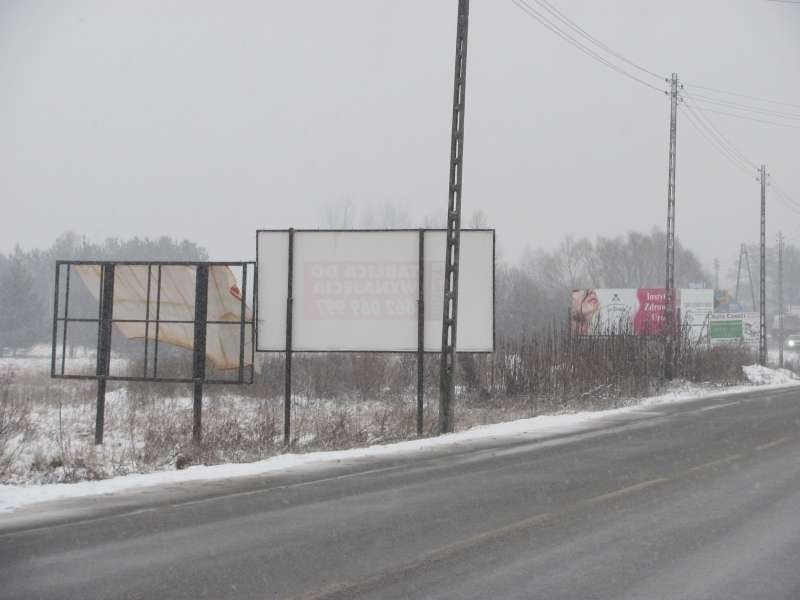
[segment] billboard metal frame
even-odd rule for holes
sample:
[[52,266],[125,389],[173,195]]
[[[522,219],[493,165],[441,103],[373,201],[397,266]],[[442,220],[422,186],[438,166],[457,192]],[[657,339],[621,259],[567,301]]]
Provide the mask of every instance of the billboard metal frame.
[[[189,383],[194,384],[193,439],[198,443],[201,435],[202,390],[204,384],[253,384],[254,378],[258,276],[255,261],[144,261],[56,260],[51,350],[51,377],[56,379],[93,380],[98,381],[97,411],[95,433],[95,444],[102,444],[106,383],[110,381]],[[192,377],[158,377],[159,328],[163,324],[194,324],[192,356]],[[196,271],[194,319],[161,319],[161,268],[173,266],[193,267]],[[241,269],[241,317],[236,321],[207,320],[208,284],[208,269],[215,266]],[[144,319],[113,319],[114,275],[117,266],[143,266],[148,268],[147,299]],[[145,323],[143,372],[141,376],[109,375],[113,323]],[[208,325],[239,326],[239,360],[237,377],[233,379],[206,378],[206,334]],[[97,323],[97,356],[95,375],[66,374],[66,351],[69,323]],[[97,317],[70,317],[69,312],[71,274],[72,266],[99,266],[101,270]],[[249,320],[246,315],[248,271],[253,273],[253,314]],[[245,345],[248,329],[251,340],[249,377],[245,375]],[[60,313],[61,274],[65,269],[63,317]],[[155,316],[151,315],[152,293],[151,287],[154,274],[157,281],[155,295]],[[152,375],[148,374],[151,343],[153,351]],[[155,326],[155,338],[152,342],[148,338],[151,326]],[[60,348],[60,372],[57,366],[57,356]],[[63,326],[59,341],[59,323]]]
[[[260,353],[285,354],[284,393],[284,445],[289,446],[291,442],[292,382],[292,357],[295,352],[307,354],[329,354],[354,353],[377,354],[415,354],[417,358],[417,434],[421,436],[423,432],[424,397],[423,372],[425,354],[439,355],[442,351],[426,351],[424,344],[425,299],[424,294],[424,241],[426,233],[448,233],[445,228],[375,228],[353,229],[340,228],[324,229],[257,229],[256,234],[256,274],[258,273],[259,239],[261,233],[284,233],[288,235],[288,264],[286,318],[286,341],[284,350],[260,350],[258,342],[258,329],[256,325],[255,351]],[[417,232],[419,236],[418,266],[419,272],[418,291],[417,346],[416,350],[310,350],[294,351],[292,345],[294,249],[294,234],[299,233],[396,233],[398,232],[410,233]],[[471,354],[492,354],[496,348],[496,230],[492,228],[475,228],[462,231],[469,232],[490,232],[492,237],[492,349],[467,353]],[[260,307],[256,301],[254,320],[258,323]]]

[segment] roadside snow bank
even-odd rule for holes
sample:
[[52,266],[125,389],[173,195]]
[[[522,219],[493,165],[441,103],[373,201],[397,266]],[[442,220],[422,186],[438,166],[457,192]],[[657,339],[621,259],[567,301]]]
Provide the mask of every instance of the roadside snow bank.
[[769,386],[792,384],[798,382],[798,377],[792,372],[786,369],[773,369],[756,364],[742,367],[746,379],[752,384],[759,385],[771,385]]
[[690,401],[721,394],[729,395],[767,389],[776,389],[800,385],[800,379],[789,371],[771,369],[755,365],[742,367],[749,384],[725,388],[681,382],[674,382],[666,393],[641,400],[629,407],[600,411],[591,411],[568,414],[546,415],[503,423],[476,427],[462,432],[441,436],[347,450],[279,455],[259,462],[205,466],[193,466],[186,469],[127,475],[103,480],[37,485],[0,485],[0,512],[8,512],[27,505],[58,499],[105,495],[158,485],[268,474],[312,464],[334,463],[346,460],[384,457],[460,444],[476,440],[523,434],[531,435],[533,439],[580,431],[605,418],[622,415],[640,408]]

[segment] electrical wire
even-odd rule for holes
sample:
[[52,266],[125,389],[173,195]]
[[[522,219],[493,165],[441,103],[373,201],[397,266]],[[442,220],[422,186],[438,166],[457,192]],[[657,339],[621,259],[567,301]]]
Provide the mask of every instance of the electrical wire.
[[800,104],[768,99],[763,97],[754,96],[740,93],[727,91],[717,88],[693,84],[684,83],[685,87],[694,88],[725,95],[743,98],[767,103],[784,106],[795,108],[800,108]]
[[646,68],[631,60],[624,55],[616,51],[592,35],[568,17],[551,3],[546,0],[532,0],[575,32],[598,47],[632,67],[661,81],[667,80],[667,78]]
[[[694,107],[684,98],[681,108],[684,115],[695,130],[718,152],[738,170],[749,176],[753,176],[753,171],[758,169],[754,162],[741,152],[714,124],[711,120],[700,112],[698,107]],[[800,215],[800,203],[793,199],[789,194],[773,181],[768,184],[772,187],[778,200],[793,213]]]
[[719,99],[702,94],[694,93],[693,96],[697,102],[702,102],[720,106],[733,108],[737,110],[745,111],[776,118],[791,119],[800,120],[800,114],[796,113],[790,113],[768,109],[746,104]]
[[778,194],[778,198],[784,205],[784,206],[794,213],[800,215],[800,207],[790,202],[785,198],[779,195]]
[[706,128],[720,143],[728,148],[730,152],[740,159],[744,163],[756,170],[758,169],[758,165],[747,157],[728,137],[724,135],[711,119],[701,112],[695,111],[695,107],[688,100],[695,100],[692,95],[685,92],[682,94],[683,102],[699,121],[704,124]]
[[787,203],[800,210],[800,202],[795,200],[784,190],[777,184],[773,180],[772,185],[773,190],[777,193],[778,197]]
[[[778,101],[699,85],[683,85],[679,101],[681,110],[696,131],[735,168],[751,177],[760,168],[742,152],[715,124],[708,114],[717,114],[785,128],[800,129],[800,125],[795,125],[784,121],[800,120],[800,114],[753,104],[735,101],[707,94],[685,91],[687,87],[759,102],[800,109],[800,104]],[[621,75],[661,94],[670,95],[667,91],[660,89],[630,72],[586,43],[591,44],[599,50],[625,64],[659,80],[666,78],[642,66],[605,44],[573,21],[547,0],[511,0],[517,7],[544,27],[590,58]],[[777,198],[795,213],[800,214],[800,204],[779,187],[775,186]],[[708,104],[729,109],[725,110],[697,105]],[[761,117],[786,120],[774,121]],[[534,2],[538,8],[534,7],[530,2]],[[576,35],[581,37],[584,41],[577,39]]]
[[703,127],[700,120],[695,116],[687,106],[683,105],[681,110],[691,125],[711,146],[737,169],[741,171],[748,176],[752,176],[752,171],[744,164],[725,148],[725,146],[716,141]]
[[695,107],[695,110],[707,113],[711,113],[728,116],[751,121],[782,127],[794,129],[800,129],[800,126],[793,125],[786,123],[781,123],[758,118],[735,113],[713,109],[705,107]]
[[[615,50],[591,34],[567,16],[548,0],[511,0],[517,7],[550,31],[589,57],[621,75],[659,93],[669,94],[634,75],[619,65],[575,37],[575,33],[607,54],[644,73],[660,80],[667,80],[661,75],[644,67]],[[695,106],[695,110],[738,118],[771,125],[792,128],[800,128],[800,124],[796,125],[767,119],[762,117],[800,121],[800,113],[793,113],[702,94],[693,93],[694,102],[730,109],[728,111],[712,108]],[[684,88],[686,87],[778,105],[800,109],[800,104],[783,102],[700,85],[684,84]],[[539,10],[530,3],[535,2]]]
[[618,65],[610,61],[564,31],[530,5],[524,0],[511,0],[515,5],[546,28],[566,41],[591,58],[599,62],[614,71],[655,91],[660,94],[665,94],[664,90],[657,87],[628,72]]

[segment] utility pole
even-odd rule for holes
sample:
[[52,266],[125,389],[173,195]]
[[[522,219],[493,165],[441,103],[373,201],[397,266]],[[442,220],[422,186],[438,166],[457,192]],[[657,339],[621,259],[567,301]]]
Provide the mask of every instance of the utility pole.
[[766,169],[765,165],[761,165],[759,178],[761,186],[760,248],[760,328],[759,351],[759,363],[765,367],[767,360],[767,342],[766,311],[766,220],[765,216],[766,200]]
[[677,115],[678,95],[678,75],[673,73],[670,82],[670,120],[669,155],[668,198],[668,208],[666,238],[666,274],[665,299],[664,360],[664,378],[670,381],[673,377],[674,350],[673,346],[674,324],[674,307],[675,247],[675,184],[676,162]]
[[445,269],[440,377],[439,432],[444,433],[453,431],[453,405],[455,394],[456,349],[459,265],[461,209],[463,170],[463,153],[465,110],[465,91],[466,77],[469,0],[459,0],[455,64],[451,143],[446,242]]
[[779,367],[783,369],[784,363],[784,358],[783,354],[784,348],[784,311],[783,288],[783,236],[781,231],[778,235],[778,304],[779,348]]

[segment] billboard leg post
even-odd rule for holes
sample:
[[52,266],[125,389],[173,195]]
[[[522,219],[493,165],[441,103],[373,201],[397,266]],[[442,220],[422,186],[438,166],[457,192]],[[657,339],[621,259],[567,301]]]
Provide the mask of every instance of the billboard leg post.
[[292,387],[291,383],[292,379],[292,352],[286,352],[285,365],[285,386],[284,409],[284,445],[289,448],[291,441],[291,401]]
[[193,412],[193,423],[192,436],[193,444],[198,445],[201,443],[202,435],[202,410],[203,388],[203,384],[200,380],[193,383],[194,389]]
[[196,267],[196,277],[193,363],[194,396],[193,409],[193,442],[196,446],[201,442],[202,434],[202,407],[203,385],[206,375],[206,351],[209,268],[207,264],[201,264]]
[[98,333],[97,363],[96,372],[98,380],[95,433],[95,446],[103,443],[106,382],[109,371],[110,361],[113,309],[115,269],[114,264],[104,264],[101,271]]
[[106,391],[106,378],[100,378],[97,383],[97,399],[96,410],[95,433],[95,445],[103,445],[104,427],[105,395]]
[[288,448],[291,444],[291,407],[292,385],[292,335],[293,313],[293,275],[294,253],[294,230],[289,228],[288,251],[288,265],[286,319],[286,342],[285,365],[284,428],[284,445]]
[[419,235],[419,253],[418,276],[418,322],[417,341],[418,343],[417,352],[417,435],[422,437],[424,425],[424,325],[425,318],[424,303],[424,230],[420,230]]

